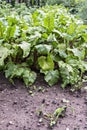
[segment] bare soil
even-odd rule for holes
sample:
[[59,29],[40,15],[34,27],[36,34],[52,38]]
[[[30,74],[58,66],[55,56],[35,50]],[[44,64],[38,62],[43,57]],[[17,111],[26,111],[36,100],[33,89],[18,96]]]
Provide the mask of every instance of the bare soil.
[[[83,90],[79,91],[73,93],[66,89],[65,90],[61,89],[60,84],[60,83],[52,87],[49,87],[44,81],[42,76],[38,76],[38,79],[34,85],[28,89],[25,88],[23,83],[21,81],[17,80],[15,80],[15,86],[11,85],[7,79],[6,79],[2,73],[0,75],[0,130],[48,130],[52,128],[48,127],[50,122],[48,117],[45,116],[51,114],[59,107],[67,106],[67,108],[65,112],[64,117],[58,119],[57,123],[52,129],[55,130],[87,130],[87,91],[82,89]],[[83,85],[86,86],[87,84]]]

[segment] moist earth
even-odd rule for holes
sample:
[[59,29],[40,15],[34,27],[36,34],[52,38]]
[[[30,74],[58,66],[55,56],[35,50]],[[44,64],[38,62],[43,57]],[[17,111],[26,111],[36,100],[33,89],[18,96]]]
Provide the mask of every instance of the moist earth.
[[[50,87],[46,84],[41,75],[38,75],[38,78],[36,82],[32,87],[26,88],[23,83],[22,81],[16,79],[13,86],[4,76],[3,73],[0,73],[0,130],[47,130],[51,129],[56,130],[87,130],[87,91],[84,89],[80,89],[82,90],[74,92],[70,92],[69,88],[68,88],[64,90],[60,87],[60,83],[52,87]],[[52,127],[53,128],[49,127],[50,122],[50,118],[45,116],[48,115],[52,115],[56,109],[63,107],[65,106],[67,107],[63,117],[59,117],[57,123]],[[84,84],[84,88],[87,84]]]

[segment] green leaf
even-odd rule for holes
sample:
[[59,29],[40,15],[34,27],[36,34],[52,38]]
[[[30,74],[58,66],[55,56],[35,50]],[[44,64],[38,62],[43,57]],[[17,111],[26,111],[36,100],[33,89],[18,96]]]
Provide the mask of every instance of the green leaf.
[[72,48],[74,49],[67,48],[67,50],[72,52],[74,55],[75,56],[81,59],[81,58],[84,59],[85,55],[85,50],[80,50],[77,48]]
[[31,46],[30,43],[28,43],[24,41],[22,43],[18,45],[23,51],[23,58],[27,57],[29,55]]
[[69,27],[67,29],[67,33],[71,35],[74,34],[75,34],[76,28],[77,27],[76,23],[72,22],[74,23],[71,23]]
[[82,36],[85,41],[86,43],[87,41],[87,33],[84,33]]
[[59,54],[61,57],[62,58],[67,58],[66,47],[66,45],[64,44],[58,44],[58,49],[57,49],[59,53]]
[[63,114],[64,110],[65,112],[67,107],[65,105],[64,107],[58,108],[55,110],[53,115],[58,117]]
[[35,81],[36,79],[36,73],[32,71],[30,71],[27,69],[26,68],[23,74],[23,80],[26,86],[32,85]]
[[53,32],[53,33],[57,34],[61,37],[64,37],[64,34],[58,30],[54,29]]
[[8,26],[6,31],[5,34],[7,39],[14,38],[18,36],[19,36],[19,27],[15,25],[13,26]]
[[71,84],[72,85],[77,84],[77,82],[81,81],[81,78],[79,69],[77,69],[76,65],[74,68],[73,64],[69,64],[62,62],[64,61],[59,61],[59,68],[62,79],[62,88],[65,88],[67,86],[65,85]]
[[50,70],[52,71],[48,71],[45,76],[45,81],[51,86],[58,82],[59,77],[59,73],[58,70]]
[[41,54],[47,54],[51,51],[52,47],[51,45],[41,44],[40,45],[36,45],[35,48],[36,48],[38,53]]
[[49,54],[46,58],[46,56],[42,56],[38,58],[38,63],[41,69],[45,71],[52,70],[54,69],[54,63],[50,55]]
[[44,27],[45,27],[50,31],[52,31],[54,28],[54,14],[53,13],[49,13],[45,16],[44,21]]
[[5,47],[1,46],[0,47],[0,66],[3,66],[4,64],[4,60],[13,52]]
[[21,77],[24,71],[24,68],[22,68],[18,65],[17,65],[12,62],[8,62],[6,66],[5,74],[6,78],[13,79],[15,77]]
[[28,68],[27,68],[26,64],[14,64],[13,62],[9,62],[6,66],[5,74],[6,78],[10,78],[9,79],[13,84],[13,78],[15,78],[15,77],[23,79],[24,82],[26,86],[32,85],[34,82],[36,78],[36,73],[32,71]]
[[85,69],[86,72],[87,70],[87,62],[83,61],[82,64]]

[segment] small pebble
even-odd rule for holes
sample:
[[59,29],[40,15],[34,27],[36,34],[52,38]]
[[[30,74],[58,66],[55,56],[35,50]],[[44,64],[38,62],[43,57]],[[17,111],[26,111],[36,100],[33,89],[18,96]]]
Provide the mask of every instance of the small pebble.
[[10,120],[7,124],[7,128],[10,124],[11,125],[15,124],[11,121]]
[[43,99],[42,101],[43,105],[45,103],[45,99]]
[[39,123],[42,123],[43,121],[43,119],[41,117],[39,120]]
[[39,123],[36,125],[39,127],[42,125]]
[[71,130],[68,128],[66,128],[66,130]]
[[49,103],[47,101],[46,105],[49,106]]
[[30,116],[34,115],[32,114],[31,112]]
[[24,112],[27,113],[28,113],[28,111]]
[[82,119],[78,120],[81,122],[82,122]]
[[57,104],[57,102],[58,101],[54,100],[53,99],[52,104],[56,105],[54,104]]
[[17,105],[17,101],[15,101],[14,100],[13,105]]

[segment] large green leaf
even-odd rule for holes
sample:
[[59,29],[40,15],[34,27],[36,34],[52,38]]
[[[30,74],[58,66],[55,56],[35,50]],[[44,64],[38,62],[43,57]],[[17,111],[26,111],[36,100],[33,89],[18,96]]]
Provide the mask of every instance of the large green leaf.
[[68,85],[70,84],[71,85],[77,84],[77,81],[78,83],[81,79],[80,73],[79,69],[76,68],[76,65],[75,68],[72,64],[68,64],[62,61],[59,61],[59,68],[62,79],[62,88],[64,88]]
[[30,47],[31,47],[30,43],[28,43],[24,41],[22,43],[18,45],[23,51],[23,58],[27,57],[29,55],[30,51]]
[[10,78],[9,79],[13,84],[13,78],[15,78],[15,77],[23,79],[24,82],[26,86],[32,85],[34,82],[36,78],[36,73],[32,71],[28,68],[27,68],[26,64],[14,64],[13,62],[9,62],[6,66],[5,74],[6,78]]
[[36,48],[38,53],[40,54],[44,54],[42,55],[47,54],[51,51],[52,47],[51,45],[41,44],[37,45],[34,47]]
[[0,66],[3,66],[4,65],[4,61],[13,51],[10,50],[5,47],[1,46],[0,47]]
[[6,32],[3,34],[6,36],[3,36],[7,38],[5,39],[9,39],[14,37],[15,39],[18,35],[19,37],[19,31],[20,33],[19,28],[19,27],[15,25],[13,26],[7,26]]
[[41,69],[45,71],[52,70],[54,69],[54,64],[53,60],[49,54],[46,58],[46,56],[42,56],[38,58],[38,63]]
[[59,73],[58,70],[51,70],[47,72],[45,76],[45,81],[51,86],[58,82],[59,77]]
[[26,68],[23,74],[23,80],[26,86],[32,85],[35,81],[36,79],[36,73],[32,71],[30,71],[27,69]]
[[85,55],[85,50],[83,49],[84,50],[80,50],[77,48],[72,48],[74,49],[68,48],[66,49],[74,54],[74,56],[75,56],[81,59],[84,59]]

